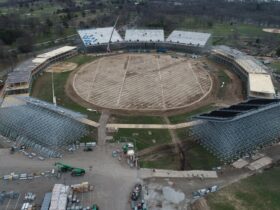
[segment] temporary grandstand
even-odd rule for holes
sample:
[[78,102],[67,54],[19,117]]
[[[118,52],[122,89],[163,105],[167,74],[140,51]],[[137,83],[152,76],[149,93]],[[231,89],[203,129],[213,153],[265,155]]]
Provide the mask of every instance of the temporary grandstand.
[[87,134],[87,129],[85,125],[76,120],[85,117],[82,115],[63,108],[58,107],[52,104],[35,99],[27,97],[21,100],[25,100],[25,104],[18,106],[9,107],[0,109],[0,134],[10,139],[15,141],[16,144],[21,145],[25,145],[45,157],[60,157],[63,150],[66,146],[74,143]]
[[224,161],[229,162],[245,155],[250,154],[266,145],[279,141],[280,133],[280,124],[279,120],[280,116],[280,99],[251,99],[251,100],[235,105],[197,116],[195,118],[203,121],[203,123],[193,127],[193,133],[197,136],[199,141],[204,147]]
[[275,98],[275,90],[272,81],[271,77],[267,71],[267,67],[253,57],[249,56],[244,53],[226,46],[217,46],[213,48],[211,54],[214,59],[219,62],[225,64],[231,68],[244,82],[247,88],[247,92],[248,98],[266,98],[270,99]]
[[157,30],[153,30],[149,29],[150,30],[142,29],[127,29],[125,35],[125,41],[130,42],[163,42],[164,40],[164,31],[161,29]]
[[39,73],[43,71],[46,67],[55,62],[59,61],[77,54],[77,47],[69,46],[65,46],[60,48],[59,48],[43,54],[39,55],[35,58],[29,59],[20,64],[10,73],[8,75],[5,85],[5,94],[8,95],[18,94],[29,93],[31,88],[32,80],[39,75]]
[[91,51],[105,51],[107,44],[111,37],[110,46],[114,50],[147,49],[153,49],[161,51],[172,50],[176,51],[193,52],[203,52],[204,48],[206,47],[211,36],[211,34],[207,33],[192,32],[186,31],[173,31],[169,37],[165,39],[163,29],[127,29],[125,32],[125,38],[123,39],[113,27],[108,27],[106,28],[99,28],[78,30],[78,33],[84,45],[86,50]]

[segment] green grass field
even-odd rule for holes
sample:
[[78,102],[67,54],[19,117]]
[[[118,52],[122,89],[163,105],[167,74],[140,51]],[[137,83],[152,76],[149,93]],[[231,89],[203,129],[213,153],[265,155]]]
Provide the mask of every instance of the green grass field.
[[143,149],[158,145],[167,143],[171,143],[171,137],[168,130],[160,130],[150,129],[152,130],[144,129],[119,129],[119,130],[113,137],[115,141],[119,141],[121,142],[126,141],[122,138],[127,136],[130,140],[128,141],[133,141],[135,140],[137,150],[143,150]]
[[280,173],[280,168],[278,167],[272,169],[268,171],[265,171],[261,174],[256,175],[243,180],[239,182],[229,186],[214,194],[210,194],[207,199],[211,210],[280,210]]
[[111,119],[112,117],[116,123],[133,124],[165,124],[165,122],[162,117],[158,116],[133,116],[115,115],[111,115]]
[[68,62],[72,62],[75,63],[79,66],[83,65],[83,64],[91,62],[97,59],[97,58],[93,56],[80,54],[81,55],[78,55],[68,59],[69,60],[65,60]]
[[[57,104],[64,107],[87,115],[89,119],[97,121],[99,120],[100,114],[95,112],[91,112],[89,111],[85,108],[72,101],[66,94],[64,88],[67,80],[70,74],[70,72],[65,72],[63,73],[55,73],[54,75],[54,79],[55,95],[57,100]],[[35,97],[36,98],[50,102],[52,102],[52,92],[51,77],[51,73],[46,73],[46,72],[36,80],[34,81],[31,96]]]
[[224,70],[219,70],[218,75],[219,82],[219,86],[218,95],[217,93],[218,98],[223,99],[225,95],[226,91],[226,87],[231,81],[230,77],[226,74]]
[[280,61],[276,61],[278,62],[274,62],[270,64],[270,67],[272,67],[276,73],[280,74]]
[[190,118],[196,115],[201,113],[208,112],[214,109],[214,104],[209,104],[207,105],[206,105],[194,110],[193,111],[178,115],[170,116],[169,119],[172,124],[182,123],[188,121],[192,119]]

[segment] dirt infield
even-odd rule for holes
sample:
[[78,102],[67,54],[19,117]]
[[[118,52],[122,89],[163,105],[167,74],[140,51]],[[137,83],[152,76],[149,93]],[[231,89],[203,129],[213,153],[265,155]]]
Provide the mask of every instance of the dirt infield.
[[86,65],[81,68],[73,74],[69,85],[72,86],[68,92],[74,98],[78,97],[81,100],[96,107],[112,110],[133,111],[146,112],[175,110],[193,106],[206,99],[211,92],[214,85],[211,76],[199,59],[192,59],[185,57],[173,57],[169,55],[147,54],[122,54],[119,55],[104,57]]
[[56,63],[50,66],[46,69],[46,72],[60,73],[65,72],[71,71],[75,69],[76,67],[77,69],[77,64],[69,62],[62,62],[60,63]]

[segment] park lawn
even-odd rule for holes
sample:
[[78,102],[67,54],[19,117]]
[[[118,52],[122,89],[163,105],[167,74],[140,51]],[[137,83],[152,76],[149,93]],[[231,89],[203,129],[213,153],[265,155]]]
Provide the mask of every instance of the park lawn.
[[[70,99],[65,92],[65,85],[68,78],[71,72],[65,72],[63,73],[55,73],[54,76],[54,84],[55,94],[57,102],[58,105],[72,110],[87,115],[89,119],[97,121],[99,120],[100,114],[95,112],[91,112],[86,109],[86,108],[81,106]],[[52,92],[51,77],[51,73],[49,73],[45,72],[45,73],[34,81],[31,96],[32,96],[39,99],[47,101],[52,103]]]
[[[150,147],[168,143],[171,143],[171,137],[168,130],[160,129],[132,129],[120,129],[115,133],[113,137],[115,141],[124,142],[129,142],[136,143],[136,149],[139,151]],[[152,141],[155,140],[155,143]]]
[[209,112],[210,111],[214,109],[214,104],[210,104],[206,105],[194,110],[193,111],[178,115],[170,116],[169,117],[170,122],[173,124],[181,123],[191,120],[191,116],[192,117],[201,113]]
[[261,27],[253,26],[255,25],[243,24],[236,24],[232,25],[228,24],[218,24],[218,23],[213,25],[212,29],[208,30],[213,33],[211,34],[214,36],[227,36],[237,33],[241,36],[250,36],[248,37],[254,36],[252,37],[260,36],[264,36],[265,34],[265,32],[263,32]]
[[118,123],[129,124],[165,124],[165,122],[162,117],[156,116],[132,116],[116,115],[112,115],[111,118],[112,118],[114,122]]
[[276,61],[278,62],[274,62],[269,65],[274,69],[274,71],[279,74],[280,74],[280,61]]
[[216,193],[210,194],[207,199],[209,205],[211,210],[245,210],[249,209],[256,210],[262,210],[266,209],[273,210],[280,210],[280,178],[280,168],[277,167],[272,169],[240,181],[227,187]]

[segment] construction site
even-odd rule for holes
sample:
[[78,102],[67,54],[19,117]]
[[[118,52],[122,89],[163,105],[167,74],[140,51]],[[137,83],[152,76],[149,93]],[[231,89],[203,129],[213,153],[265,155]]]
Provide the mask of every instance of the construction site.
[[11,210],[95,210],[99,209],[134,210],[182,210],[191,209],[194,203],[230,184],[255,174],[278,163],[280,123],[278,123],[280,102],[275,90],[269,69],[255,58],[235,49],[225,46],[211,47],[209,43],[211,34],[176,30],[165,38],[163,30],[127,29],[124,39],[114,27],[78,30],[80,41],[78,46],[64,46],[39,55],[20,64],[10,73],[3,87],[0,112],[0,209]]

